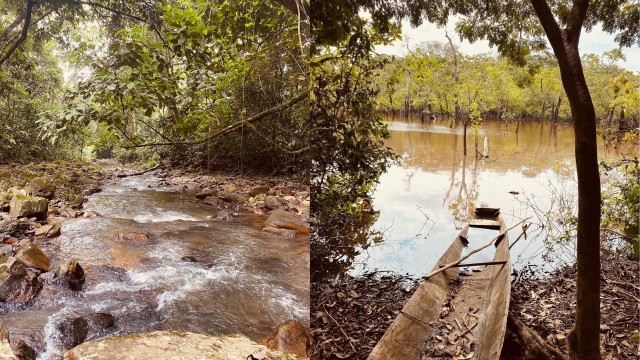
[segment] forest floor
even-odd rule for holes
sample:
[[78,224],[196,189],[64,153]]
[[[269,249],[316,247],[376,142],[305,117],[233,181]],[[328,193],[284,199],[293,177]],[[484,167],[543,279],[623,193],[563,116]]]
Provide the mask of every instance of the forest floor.
[[[315,282],[311,290],[311,325],[313,340],[311,347],[314,359],[341,359],[345,358],[363,360],[367,357],[419,284],[419,280],[393,273],[372,271],[355,277],[348,275],[339,280],[329,280]],[[528,266],[513,283],[510,310],[517,318],[553,346],[564,351],[567,337],[574,323],[575,309],[575,280],[576,270],[572,267],[561,268],[549,273],[535,272]],[[637,261],[626,259],[604,259],[602,263],[601,290],[601,343],[604,359],[617,360],[637,358],[639,317],[640,308],[639,265]],[[503,349],[501,360],[524,360],[524,349],[518,338],[508,329]]]

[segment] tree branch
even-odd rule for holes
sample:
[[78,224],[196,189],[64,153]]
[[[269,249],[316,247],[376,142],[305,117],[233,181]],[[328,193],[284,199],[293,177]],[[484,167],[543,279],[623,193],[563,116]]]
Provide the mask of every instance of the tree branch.
[[31,17],[33,8],[36,3],[34,1],[28,0],[24,23],[20,37],[11,47],[0,59],[0,67],[4,63],[20,44],[26,40],[31,21]]
[[262,119],[272,114],[290,107],[310,96],[307,90],[287,102],[262,112],[246,120],[235,123],[215,132],[204,138],[199,140],[180,142],[151,143],[141,144],[136,144],[133,146],[123,147],[127,149],[141,147],[171,145],[192,145],[199,144],[217,137],[225,135],[234,131],[241,127],[245,124],[249,124]]
[[566,30],[570,39],[571,43],[577,46],[581,32],[582,26],[586,17],[587,12],[589,4],[589,0],[576,0],[572,9],[571,10],[567,19],[567,23]]

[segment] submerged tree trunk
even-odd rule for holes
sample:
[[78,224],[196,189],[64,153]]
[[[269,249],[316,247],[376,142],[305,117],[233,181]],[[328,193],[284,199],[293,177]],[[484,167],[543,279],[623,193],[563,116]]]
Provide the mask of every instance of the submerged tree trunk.
[[600,359],[600,224],[601,193],[597,154],[596,116],[592,99],[585,78],[578,49],[580,33],[589,5],[589,0],[574,0],[566,21],[567,26],[565,30],[559,27],[551,10],[545,0],[530,0],[558,60],[563,86],[568,99],[574,124],[576,165],[578,185],[577,265],[576,290],[576,323],[569,336],[570,358],[575,359]]
[[555,108],[555,112],[553,121],[556,123],[558,122],[559,115],[559,111],[561,106],[562,99],[559,95],[557,105]]
[[465,157],[467,154],[467,140],[466,136],[467,132],[467,121],[463,121],[463,153]]

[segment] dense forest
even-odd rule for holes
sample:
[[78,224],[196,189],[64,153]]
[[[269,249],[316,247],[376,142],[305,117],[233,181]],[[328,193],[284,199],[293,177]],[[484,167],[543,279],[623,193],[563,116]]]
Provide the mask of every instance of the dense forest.
[[2,4],[5,11],[1,32],[0,163],[59,158],[115,157],[123,160],[211,169],[251,169],[264,172],[305,171],[308,139],[306,94],[308,81],[308,68],[304,59],[308,50],[308,27],[289,9],[271,1],[144,1],[131,5],[124,1],[83,2],[79,1],[9,1]]
[[[530,56],[522,65],[506,58],[483,54],[470,56],[462,53],[452,43],[440,42],[425,42],[414,47],[406,44],[408,54],[403,57],[392,57],[383,69],[379,70],[376,81],[380,90],[377,96],[376,110],[401,115],[413,114],[423,118],[452,116],[457,120],[495,120],[514,122],[538,120],[555,122],[571,121],[571,110],[562,86],[559,68],[552,54],[545,52]],[[601,125],[628,130],[638,126],[639,76],[616,65],[619,61],[627,59],[619,48],[600,54],[587,54],[582,56],[585,77],[590,89],[597,116]]]

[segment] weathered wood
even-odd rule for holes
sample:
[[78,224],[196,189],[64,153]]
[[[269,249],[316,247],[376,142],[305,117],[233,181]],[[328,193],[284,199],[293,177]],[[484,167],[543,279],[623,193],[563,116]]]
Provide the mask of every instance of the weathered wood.
[[[418,359],[425,343],[433,334],[433,329],[427,323],[437,320],[441,307],[449,292],[450,286],[449,282],[457,273],[457,269],[449,269],[421,283],[421,284],[403,308],[401,313],[393,322],[370,354],[367,360],[395,360]],[[460,257],[464,245],[462,239],[466,237],[469,227],[464,228],[437,262],[433,270],[438,269],[438,264],[451,262]],[[413,318],[421,320],[416,322]]]
[[482,219],[473,219],[469,224],[470,227],[472,227],[490,229],[499,230],[501,226],[501,222],[492,220]]
[[[423,278],[427,279],[433,276],[438,274],[443,271],[460,263],[468,258],[472,255],[484,249],[494,243],[496,240],[504,238],[506,235],[507,231],[512,229],[529,218],[521,221],[510,228],[503,231],[497,236],[495,237],[489,242],[481,247],[470,252],[461,258],[454,262],[449,264],[444,267],[434,271],[428,274],[423,276]],[[508,246],[507,248],[507,254],[508,252]]]
[[489,217],[494,218],[500,215],[500,208],[476,208],[475,210],[475,214],[480,217]]
[[[400,314],[394,321],[368,357],[368,360],[394,360],[417,359],[425,348],[425,343],[433,334],[433,329],[427,324],[438,319],[442,305],[449,293],[449,285],[448,280],[457,274],[457,269],[453,268],[452,262],[460,258],[461,251],[469,226],[467,225],[434,267],[429,278],[425,279],[405,306]],[[493,360],[499,358],[506,330],[510,293],[511,266],[509,258],[509,242],[503,240],[497,247],[493,262],[504,261],[504,263],[489,267],[486,271],[486,275],[491,281],[486,291],[482,320],[473,326],[477,328],[475,336],[478,340],[478,348],[473,360]],[[493,239],[487,246],[491,245],[497,239],[508,239],[506,228],[501,218],[501,233]],[[440,263],[449,263],[448,267],[440,268]],[[454,263],[459,264],[469,256],[465,257]],[[519,226],[520,222],[511,227]]]
[[[465,263],[461,263],[451,266],[452,267],[471,267],[475,266],[494,265],[501,265],[506,263],[506,259],[501,261],[493,261],[477,262]],[[441,268],[447,265],[440,265]]]

